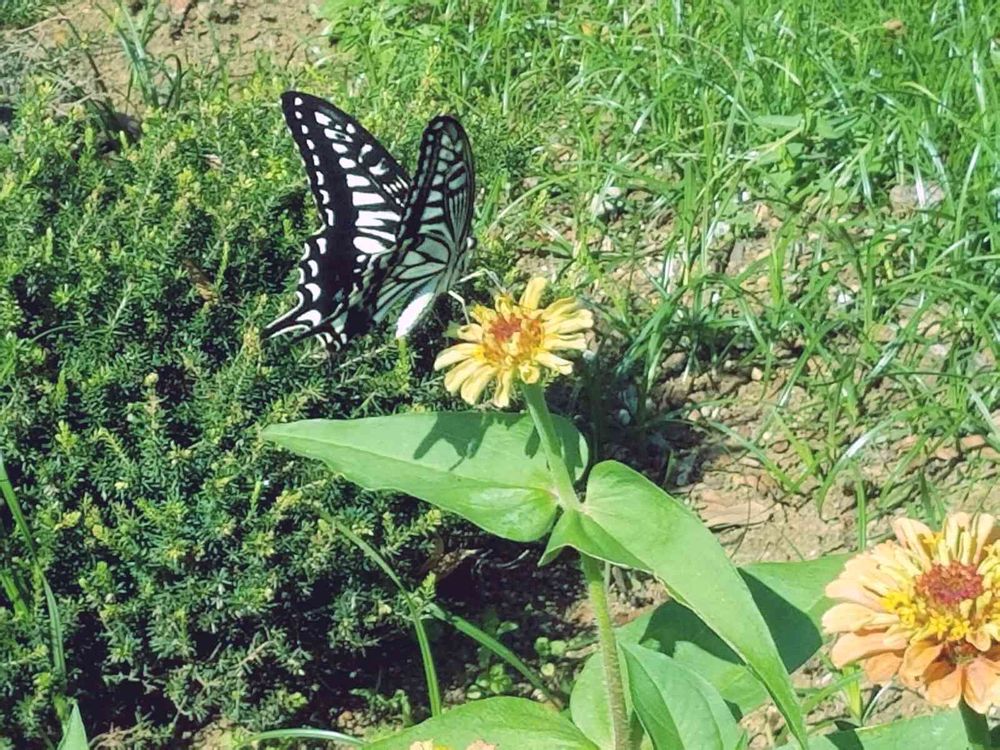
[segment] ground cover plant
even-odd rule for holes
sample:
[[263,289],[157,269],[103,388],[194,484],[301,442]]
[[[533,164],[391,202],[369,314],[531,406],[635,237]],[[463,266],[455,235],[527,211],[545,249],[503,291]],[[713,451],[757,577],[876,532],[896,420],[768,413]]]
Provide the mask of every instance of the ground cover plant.
[[[889,533],[886,515],[918,516],[936,530],[950,509],[994,510],[998,433],[997,328],[997,12],[989,2],[812,3],[328,3],[321,7],[327,38],[308,42],[315,66],[285,70],[282,59],[251,62],[251,76],[228,77],[222,54],[202,69],[182,56],[184,41],[218,39],[269,4],[245,2],[229,27],[198,3],[176,24],[154,3],[107,9],[120,30],[140,35],[118,72],[95,50],[114,104],[142,118],[141,132],[118,135],[119,123],[49,64],[2,72],[12,118],[0,130],[0,445],[39,553],[33,558],[3,511],[4,610],[0,610],[0,736],[16,747],[57,741],[56,693],[79,699],[90,733],[155,747],[222,718],[236,731],[302,724],[328,728],[340,709],[331,686],[345,682],[392,694],[358,652],[436,606],[421,564],[439,547],[484,549],[492,543],[452,517],[397,495],[358,491],[310,462],[293,460],[261,439],[262,427],[303,417],[348,418],[446,408],[431,365],[440,346],[441,314],[400,354],[383,331],[328,363],[308,344],[261,343],[256,331],[286,306],[299,244],[315,222],[298,162],[275,103],[284,88],[308,89],[348,109],[401,154],[412,154],[423,122],[441,110],[458,114],[473,140],[480,186],[474,226],[483,264],[511,283],[527,272],[544,274],[595,312],[600,343],[573,378],[551,386],[552,403],[586,435],[593,462],[617,458],[727,530],[720,534],[756,596],[775,562],[863,550]],[[795,677],[810,732],[874,723],[892,690],[867,692],[850,669],[830,682]],[[34,559],[54,592],[66,643],[66,683],[53,671],[48,611]],[[44,5],[18,3],[0,9],[5,49],[25,49],[21,26],[44,17]],[[618,632],[625,644],[689,618],[677,605]],[[782,592],[813,623],[801,659],[816,651],[822,604]],[[750,697],[722,695],[742,715],[765,699],[756,682],[739,683]],[[599,658],[583,669],[574,692],[601,676]],[[611,719],[603,728],[579,727],[590,742],[608,743]],[[419,720],[429,709],[422,688],[409,695]],[[773,729],[757,727],[751,746],[773,745]],[[150,62],[135,52],[147,44],[168,52]],[[616,572],[614,592],[644,578]],[[372,560],[387,560],[405,595]],[[824,568],[809,596],[839,572]],[[485,281],[462,294],[486,300]],[[372,547],[366,555],[343,530]]]

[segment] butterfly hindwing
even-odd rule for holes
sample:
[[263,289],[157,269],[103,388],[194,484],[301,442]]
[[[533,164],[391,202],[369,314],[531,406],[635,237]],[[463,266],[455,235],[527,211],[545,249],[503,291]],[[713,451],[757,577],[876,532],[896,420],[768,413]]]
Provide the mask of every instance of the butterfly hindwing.
[[396,246],[396,235],[410,185],[407,175],[387,150],[356,120],[325,101],[294,90],[282,95],[282,107],[287,125],[299,149],[309,177],[310,185],[324,227],[307,240],[300,264],[296,306],[266,327],[263,335],[274,336],[296,331],[319,336],[329,349],[338,349],[352,336],[363,332],[370,325],[371,314],[365,305],[366,292],[381,274]]
[[388,264],[384,278],[376,290],[375,319],[379,319],[399,300],[410,299],[397,322],[396,337],[405,336],[421,317],[436,296],[448,289],[467,264],[475,187],[475,174],[470,142],[460,123],[450,116],[438,116],[429,123],[422,138],[417,169],[397,231],[397,250]]

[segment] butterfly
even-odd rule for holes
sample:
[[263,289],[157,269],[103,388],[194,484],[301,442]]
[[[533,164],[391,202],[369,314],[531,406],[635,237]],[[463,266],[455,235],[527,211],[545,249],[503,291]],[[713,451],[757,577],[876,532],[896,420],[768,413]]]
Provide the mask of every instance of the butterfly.
[[388,151],[357,120],[321,98],[290,90],[281,97],[284,118],[302,157],[323,227],[306,240],[300,263],[296,305],[264,328],[264,338],[299,331],[300,338],[315,335],[333,352],[384,319],[391,309],[405,302],[396,324],[396,337],[405,337],[425,314],[438,295],[449,290],[454,281],[464,273],[475,242],[470,233],[475,189],[475,174],[470,141],[459,121],[445,114],[430,120],[422,135],[416,172],[412,180]]

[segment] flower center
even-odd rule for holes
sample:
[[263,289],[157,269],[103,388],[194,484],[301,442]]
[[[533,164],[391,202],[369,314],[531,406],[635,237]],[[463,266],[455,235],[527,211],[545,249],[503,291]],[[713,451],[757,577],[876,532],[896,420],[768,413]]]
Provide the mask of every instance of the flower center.
[[491,359],[499,363],[514,364],[529,360],[534,357],[537,349],[541,346],[544,336],[543,326],[540,320],[513,312],[508,317],[500,316],[489,325],[483,344]]
[[951,609],[965,600],[974,600],[984,592],[983,577],[977,571],[976,566],[954,562],[947,565],[935,564],[915,581],[915,592],[933,606]]
[[520,332],[522,327],[522,320],[516,316],[509,318],[499,318],[492,324],[490,331],[491,335],[496,339],[498,343],[505,343],[516,333]]

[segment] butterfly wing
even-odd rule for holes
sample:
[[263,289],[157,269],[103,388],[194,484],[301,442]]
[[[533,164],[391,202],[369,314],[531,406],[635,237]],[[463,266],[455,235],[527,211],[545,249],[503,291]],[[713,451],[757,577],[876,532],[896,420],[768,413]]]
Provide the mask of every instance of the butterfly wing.
[[299,331],[306,335],[317,335],[332,351],[341,348],[351,337],[367,330],[372,318],[365,302],[368,289],[382,276],[396,245],[396,236],[410,187],[408,176],[386,149],[356,120],[324,100],[292,90],[282,95],[282,107],[286,123],[297,145],[308,173],[311,188],[324,228],[307,239],[300,263],[296,305],[265,328],[262,335],[269,337]]
[[418,165],[396,236],[397,249],[388,263],[383,280],[372,292],[376,299],[373,306],[375,319],[381,319],[394,304],[404,299],[410,300],[397,321],[396,337],[405,336],[420,319],[438,294],[448,290],[456,277],[464,271],[472,243],[470,235],[475,189],[475,176],[471,145],[462,125],[450,116],[438,116],[429,123],[422,137]]

